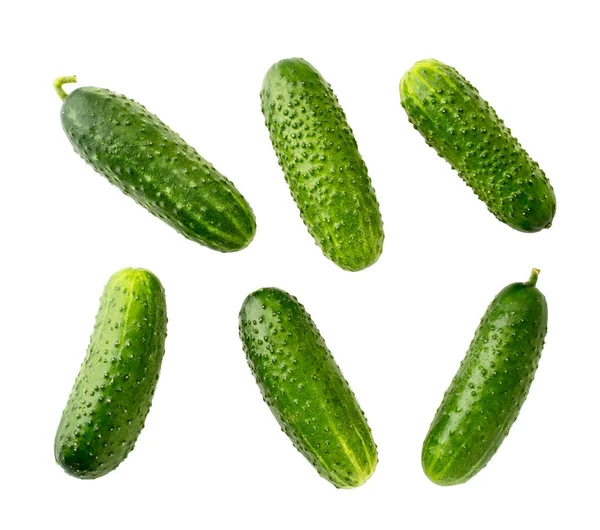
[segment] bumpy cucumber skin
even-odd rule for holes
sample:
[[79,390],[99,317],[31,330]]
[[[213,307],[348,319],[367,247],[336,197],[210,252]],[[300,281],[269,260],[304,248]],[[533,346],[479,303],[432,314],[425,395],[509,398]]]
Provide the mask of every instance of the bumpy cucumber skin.
[[167,319],[164,290],[157,277],[149,271],[141,269],[122,269],[110,278],[102,295],[94,329],[86,355],[58,427],[55,440],[55,459],[68,474],[83,479],[93,479],[103,476],[117,467],[133,448],[147,416],[158,379],[164,351]]
[[477,90],[453,68],[435,60],[418,61],[405,75],[400,82],[401,103],[414,127],[423,135],[428,145],[434,148],[440,156],[446,159],[498,219],[517,230],[525,232],[536,232],[550,227],[556,211],[556,201],[553,189],[544,173],[537,163],[533,161],[488,103],[482,99]]
[[138,203],[189,239],[213,249],[224,252],[237,251],[247,246],[254,237],[256,226],[254,215],[249,205],[232,183],[203,158],[178,135],[140,104],[107,90],[89,87],[75,89],[64,101],[61,113],[62,125],[76,152],[96,170]]
[[250,368],[255,377],[264,399],[282,428],[296,447],[316,469],[321,476],[339,488],[353,488],[361,485],[373,474],[378,460],[376,446],[363,412],[310,316],[296,298],[276,288],[263,288],[249,295],[244,302],[240,314],[240,335]]
[[469,349],[443,399],[424,442],[422,452],[422,466],[429,479],[440,485],[452,485],[464,483],[485,467],[499,447],[516,419],[529,391],[541,354],[547,329],[547,304],[544,296],[535,286],[535,280],[525,283],[515,283],[508,286],[497,295],[488,308],[481,321]]
[[382,221],[376,196],[355,139],[340,105],[330,86],[309,63],[301,59],[295,58],[280,61],[271,67],[265,76],[261,93],[262,110],[271,140],[292,195],[308,230],[325,255],[344,270],[357,271],[374,264],[382,252],[384,236]]

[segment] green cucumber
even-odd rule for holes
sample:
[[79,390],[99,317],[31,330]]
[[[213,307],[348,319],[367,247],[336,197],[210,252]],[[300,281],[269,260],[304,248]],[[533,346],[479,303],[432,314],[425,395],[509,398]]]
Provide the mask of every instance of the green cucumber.
[[307,229],[327,257],[343,269],[354,271],[363,269],[376,262],[382,251],[384,235],[379,206],[365,165],[343,111],[330,86],[309,63],[301,59],[294,58],[280,61],[271,67],[265,76],[261,93],[262,110],[272,143],[290,189]]
[[237,251],[247,246],[254,237],[256,227],[254,215],[249,205],[232,183],[203,158],[178,135],[138,103],[104,89],[89,87],[79,88],[67,95],[62,88],[62,84],[76,82],[76,77],[60,77],[54,83],[58,94],[64,100],[61,112],[62,125],[76,152],[98,172],[149,211],[189,239],[213,249],[224,252]]
[[446,159],[498,219],[517,230],[525,232],[536,232],[550,227],[556,210],[556,201],[553,189],[544,173],[537,163],[533,161],[488,103],[482,99],[477,90],[453,68],[435,60],[424,60],[416,63],[403,77],[400,83],[401,103],[414,127],[423,135],[428,145],[434,148],[440,156]]
[[296,447],[316,469],[320,475],[339,488],[351,488],[363,484],[374,472],[377,462],[377,449],[363,412],[310,316],[296,298],[276,288],[263,288],[249,295],[245,300],[240,312],[240,335],[249,365],[255,377],[264,399],[282,428]]
[[55,438],[55,459],[67,473],[82,479],[93,479],[104,475],[116,468],[132,450],[148,414],[159,375],[165,344],[167,319],[164,289],[157,277],[149,271],[141,269],[123,269],[112,276],[104,289],[87,353],[62,416]]
[[469,349],[439,407],[423,445],[422,456],[422,466],[429,479],[438,485],[453,485],[465,482],[485,467],[499,447],[516,419],[529,391],[541,354],[547,329],[547,305],[544,295],[535,287],[539,271],[535,268],[528,282],[511,284],[502,290],[491,303],[481,321]]

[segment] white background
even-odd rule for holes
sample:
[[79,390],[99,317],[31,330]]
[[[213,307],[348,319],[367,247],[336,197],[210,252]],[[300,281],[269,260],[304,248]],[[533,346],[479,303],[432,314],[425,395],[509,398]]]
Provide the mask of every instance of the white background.
[[[388,528],[598,528],[598,341],[599,106],[598,29],[592,2],[289,2],[77,2],[5,2],[0,15],[2,60],[1,197],[2,256],[0,400],[1,413],[0,528],[259,528],[263,529]],[[173,128],[236,184],[255,210],[259,229],[253,243],[243,252],[223,255],[188,241],[109,184],[74,153],[59,124],[60,101],[51,87],[55,76],[78,74],[79,84],[106,87],[140,101]],[[259,94],[263,75],[275,60],[298,55],[312,63],[333,86],[352,126],[380,201],[386,234],[383,256],[373,267],[358,273],[343,272],[324,257],[304,228],[273,153],[260,109]],[[262,286],[278,286],[296,295],[312,315],[366,413],[379,448],[380,466],[364,487],[339,491],[318,476],[283,434],[265,404],[247,366],[237,333],[237,314],[245,295]],[[152,410],[134,451],[116,471],[96,481],[80,481],[65,474],[53,461],[54,432],[86,349],[103,286],[112,273],[125,266],[146,267],[160,276],[167,293],[169,323],[166,355]],[[465,485],[443,488],[431,484],[420,469],[420,448],[431,420],[489,302],[508,283],[527,280],[532,266],[542,269],[538,285],[549,303],[549,331],[537,377],[513,430],[487,468]],[[553,228],[537,234],[521,234],[500,223],[413,129],[399,103],[398,81],[413,62],[431,56],[454,66],[477,87],[549,176],[557,195],[558,209]]]

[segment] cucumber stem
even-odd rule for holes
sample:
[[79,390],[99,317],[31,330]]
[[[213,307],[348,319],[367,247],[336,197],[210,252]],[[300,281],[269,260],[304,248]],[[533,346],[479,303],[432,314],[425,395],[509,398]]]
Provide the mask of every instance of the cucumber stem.
[[541,269],[533,268],[529,279],[527,283],[527,285],[534,287],[536,286],[537,280]]
[[71,83],[75,83],[77,81],[76,76],[64,76],[56,78],[53,83],[55,90],[61,99],[64,100],[67,96],[67,94],[62,87],[63,84]]

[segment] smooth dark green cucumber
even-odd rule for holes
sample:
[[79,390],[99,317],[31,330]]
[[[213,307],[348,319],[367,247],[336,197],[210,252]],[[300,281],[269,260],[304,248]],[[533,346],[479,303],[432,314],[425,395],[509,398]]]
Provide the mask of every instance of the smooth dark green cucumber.
[[339,488],[351,488],[363,484],[374,472],[377,462],[377,451],[370,429],[354,395],[311,318],[296,298],[276,288],[263,288],[249,295],[244,302],[239,315],[240,335],[249,365],[255,377],[264,399],[282,428],[296,447],[316,469],[320,475]]
[[280,61],[271,67],[264,79],[261,94],[262,109],[271,140],[292,195],[308,230],[325,255],[343,269],[354,271],[363,269],[376,262],[382,251],[384,236],[382,221],[376,196],[352,131],[332,89],[315,68],[302,59],[294,58]]
[[539,271],[535,268],[528,282],[511,284],[501,291],[490,304],[477,329],[471,345],[441,403],[423,445],[422,456],[422,466],[427,476],[435,483],[441,485],[453,485],[465,482],[485,467],[499,447],[516,419],[529,391],[541,354],[547,329],[547,305],[544,295],[535,287]]
[[232,183],[203,158],[178,135],[138,103],[104,89],[89,87],[79,88],[67,95],[62,88],[62,84],[75,82],[75,77],[60,77],[55,82],[55,87],[63,102],[61,113],[62,125],[76,152],[97,171],[138,203],[189,239],[213,249],[224,252],[237,251],[247,246],[254,237],[256,227],[254,215],[249,205]]
[[167,316],[164,290],[157,277],[147,270],[128,268],[115,273],[109,280],[102,295],[94,329],[86,355],[58,427],[55,439],[55,459],[68,474],[84,479],[93,479],[104,475],[116,468],[133,448],[147,416],[158,379],[165,346]]
[[550,227],[556,211],[556,201],[553,189],[544,173],[537,163],[533,161],[488,103],[482,99],[477,90],[452,67],[432,59],[417,62],[404,76],[400,83],[401,103],[414,127],[423,135],[428,145],[434,148],[440,156],[446,159],[498,219],[517,230],[525,232],[536,232]]

